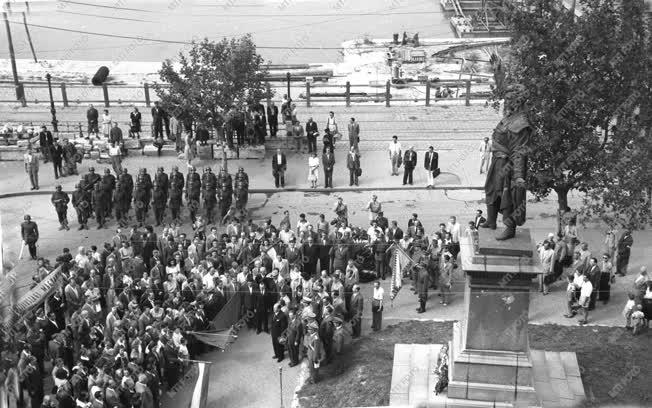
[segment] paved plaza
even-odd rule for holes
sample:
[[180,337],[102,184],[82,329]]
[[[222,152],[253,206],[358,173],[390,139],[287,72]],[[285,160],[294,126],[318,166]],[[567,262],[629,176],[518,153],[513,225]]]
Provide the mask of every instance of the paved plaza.
[[[366,225],[368,218],[363,209],[373,192],[378,195],[388,220],[397,220],[403,229],[412,213],[418,213],[428,233],[454,214],[463,226],[473,218],[476,209],[484,209],[482,186],[484,181],[478,170],[480,155],[477,147],[481,138],[489,132],[497,120],[496,113],[483,107],[417,108],[384,110],[357,107],[353,111],[363,129],[361,146],[363,175],[358,188],[348,186],[348,173],[344,165],[344,140],[337,148],[333,191],[309,190],[306,154],[288,153],[287,190],[274,189],[269,156],[263,160],[232,160],[227,164],[231,173],[242,165],[251,179],[249,206],[253,220],[271,218],[276,225],[285,209],[296,222],[299,213],[305,213],[311,222],[321,213],[332,219],[332,209],[337,197],[342,196],[349,209],[350,220],[356,225]],[[73,209],[69,209],[70,231],[59,231],[55,212],[48,199],[57,182],[70,192],[79,178],[71,177],[55,180],[50,164],[41,164],[39,192],[29,192],[29,183],[21,162],[0,162],[0,206],[2,210],[3,245],[6,258],[15,259],[20,243],[20,223],[24,214],[30,214],[40,228],[39,255],[52,259],[66,246],[74,252],[79,245],[100,245],[113,234],[116,222],[110,222],[107,229],[97,230],[93,221],[89,223],[91,229],[78,232]],[[216,362],[210,378],[209,403],[211,407],[227,406],[258,407],[280,399],[278,364],[269,357],[273,354],[269,334],[257,335],[244,329],[228,351],[209,353],[203,357]],[[411,319],[438,320],[459,320],[463,314],[463,276],[459,268],[454,278],[452,303],[447,307],[439,305],[436,295],[431,296],[426,313],[416,314],[417,301],[407,281],[391,306],[385,307],[384,325]],[[609,305],[599,304],[590,317],[590,325],[623,325],[621,312],[633,280],[633,272],[650,260],[645,248],[652,239],[651,232],[635,232],[629,276],[617,279]],[[416,144],[420,154],[414,186],[403,187],[401,177],[392,177],[385,147],[389,136],[405,128],[404,145]],[[557,282],[548,296],[533,292],[529,320],[534,324],[551,323],[576,326],[577,320],[562,317],[565,298],[565,284]],[[556,228],[554,197],[528,205],[528,225],[534,240],[540,241]],[[152,175],[160,165],[168,172],[176,164],[185,174],[185,162],[172,156],[159,158],[131,155],[122,163],[135,175],[139,167],[145,167]],[[436,180],[437,190],[425,190],[426,175],[422,168],[423,148],[431,143],[439,146],[442,175]],[[290,368],[283,364],[283,400],[289,406],[300,371],[299,367]],[[603,229],[590,223],[579,233],[596,253],[601,252]],[[19,264],[19,286],[23,293],[31,277],[31,260]],[[80,175],[86,173],[90,165],[101,173],[106,166],[86,159],[79,168]],[[254,383],[270,392],[244,395],[246,383]],[[392,123],[386,132],[371,122],[381,115]],[[369,332],[371,321],[370,307],[365,306],[363,333]],[[319,108],[308,111],[318,120],[330,109]],[[192,163],[198,167],[219,165],[219,161],[203,162],[198,160]],[[366,283],[361,291],[366,299],[371,298],[371,286]],[[571,207],[579,205],[581,197],[570,194]],[[338,117],[345,118],[353,114],[339,107]],[[430,134],[438,125],[449,134]],[[43,112],[33,113],[35,121],[47,118]],[[389,294],[389,279],[381,283]],[[186,230],[191,230],[185,211]],[[77,109],[70,117],[81,114]],[[476,122],[465,120],[472,116]],[[369,136],[363,131],[370,128]]]

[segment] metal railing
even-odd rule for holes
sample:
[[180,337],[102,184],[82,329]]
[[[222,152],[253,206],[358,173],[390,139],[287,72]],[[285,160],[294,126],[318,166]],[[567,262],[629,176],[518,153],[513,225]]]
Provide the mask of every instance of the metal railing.
[[[388,108],[393,103],[408,102],[430,106],[435,102],[462,104],[469,106],[472,100],[486,100],[490,91],[489,87],[491,82],[482,77],[474,80],[446,81],[412,81],[404,80],[380,82],[373,81],[367,84],[329,84],[320,82],[290,83],[289,87],[280,83],[268,87],[277,91],[277,97],[290,91],[293,102],[302,103],[309,107],[315,104],[343,104],[348,107],[354,104],[385,104]],[[91,103],[100,104],[105,107],[138,105],[149,107],[158,99],[151,89],[151,84],[145,83],[139,86],[133,85],[117,85],[105,84],[98,86],[84,84],[52,83],[54,104],[65,107],[86,105]],[[20,103],[25,107],[29,105],[49,104],[48,85],[41,82],[24,82],[20,84],[22,99],[17,102],[15,85],[6,83],[0,83],[0,103]],[[437,97],[433,88],[446,87],[454,91],[454,96],[445,98]]]

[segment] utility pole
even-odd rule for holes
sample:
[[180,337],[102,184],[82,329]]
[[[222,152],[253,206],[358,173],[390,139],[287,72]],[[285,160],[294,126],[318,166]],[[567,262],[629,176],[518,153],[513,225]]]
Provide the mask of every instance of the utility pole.
[[3,11],[3,17],[5,24],[8,42],[9,48],[9,52],[13,77],[17,100],[22,102],[24,99],[24,94],[22,86],[18,80],[18,76],[14,49],[10,26],[9,24],[7,12]]
[[52,121],[53,131],[58,134],[58,122],[56,118],[56,111],[54,103],[51,82],[51,77],[50,73],[46,73],[46,78],[48,85],[49,94],[50,100],[50,104],[51,108],[50,110],[52,117]]

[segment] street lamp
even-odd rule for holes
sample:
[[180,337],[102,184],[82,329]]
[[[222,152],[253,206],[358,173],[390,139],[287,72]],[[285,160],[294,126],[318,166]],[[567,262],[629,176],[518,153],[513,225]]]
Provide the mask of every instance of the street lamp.
[[58,131],[58,122],[56,118],[56,111],[53,98],[51,82],[51,76],[48,72],[46,75],[46,79],[48,84],[49,95],[50,101],[50,110],[52,117],[52,122],[53,130],[56,134]]
[[290,83],[291,76],[290,72],[288,72],[286,73],[287,81],[287,93],[288,101],[291,101]]

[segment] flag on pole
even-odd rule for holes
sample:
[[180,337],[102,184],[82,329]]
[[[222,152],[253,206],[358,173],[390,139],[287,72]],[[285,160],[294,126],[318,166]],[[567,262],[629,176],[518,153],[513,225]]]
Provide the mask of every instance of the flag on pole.
[[194,388],[189,408],[206,408],[208,385],[208,380],[210,371],[210,367],[207,363],[203,362],[198,362],[198,374],[196,382]]
[[390,299],[391,301],[395,298],[402,286],[402,282],[403,272],[408,268],[412,261],[408,254],[397,244],[392,245],[393,252],[391,265],[392,273]]

